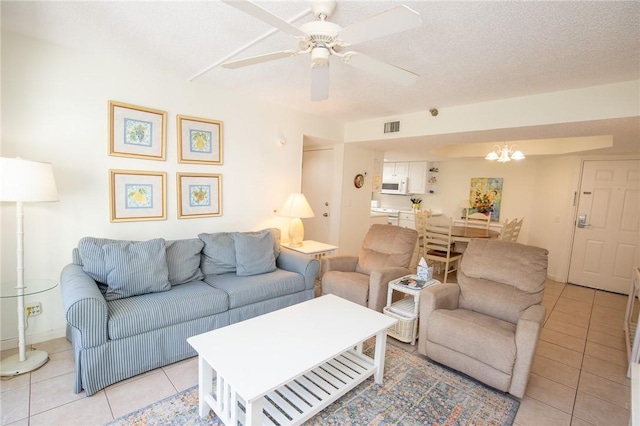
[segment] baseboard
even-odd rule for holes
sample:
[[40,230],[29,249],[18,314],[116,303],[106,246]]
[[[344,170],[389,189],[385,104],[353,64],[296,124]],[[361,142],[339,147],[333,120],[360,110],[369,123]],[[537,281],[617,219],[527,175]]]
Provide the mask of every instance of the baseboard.
[[[63,329],[50,330],[46,332],[31,334],[26,337],[26,342],[27,346],[63,337],[66,337],[66,328],[61,328]],[[4,351],[5,350],[16,348],[18,347],[18,337],[15,338],[7,339],[0,342],[0,350]]]

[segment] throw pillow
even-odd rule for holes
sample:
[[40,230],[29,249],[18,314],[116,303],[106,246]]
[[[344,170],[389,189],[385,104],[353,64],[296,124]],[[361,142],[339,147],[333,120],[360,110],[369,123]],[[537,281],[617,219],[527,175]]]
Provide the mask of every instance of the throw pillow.
[[168,277],[171,285],[177,285],[192,281],[201,280],[205,277],[200,268],[201,252],[204,245],[203,241],[196,238],[191,239],[175,240],[166,242],[166,257],[168,269]]
[[127,242],[129,241],[106,239],[107,238],[83,237],[78,244],[78,249],[84,273],[86,273],[98,283],[107,283],[107,272],[104,258],[103,245],[123,242]]
[[281,249],[280,250],[281,240],[281,232],[279,228],[268,228],[268,230],[272,233],[274,245],[273,247],[274,251],[274,255],[276,259],[279,257]]
[[203,232],[197,236],[204,242],[204,247],[202,251],[200,267],[204,275],[218,275],[236,271],[236,262],[234,241],[232,233],[223,232],[208,234]]
[[235,252],[237,272],[237,276],[250,276],[276,271],[273,234],[268,230],[255,232],[235,233],[233,235],[235,246]]
[[103,247],[107,276],[107,282],[108,288],[104,298],[108,301],[148,293],[165,291],[170,289],[170,284],[168,278],[168,269],[166,259],[165,239],[154,239],[148,241],[132,243],[128,242],[122,242],[104,245]]

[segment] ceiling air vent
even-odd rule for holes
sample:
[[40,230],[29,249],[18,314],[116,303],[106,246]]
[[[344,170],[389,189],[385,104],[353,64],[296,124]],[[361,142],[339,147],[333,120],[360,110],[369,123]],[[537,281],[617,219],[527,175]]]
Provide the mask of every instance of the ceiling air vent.
[[384,133],[392,133],[399,132],[400,128],[400,122],[398,121],[394,121],[392,122],[388,122],[384,123]]

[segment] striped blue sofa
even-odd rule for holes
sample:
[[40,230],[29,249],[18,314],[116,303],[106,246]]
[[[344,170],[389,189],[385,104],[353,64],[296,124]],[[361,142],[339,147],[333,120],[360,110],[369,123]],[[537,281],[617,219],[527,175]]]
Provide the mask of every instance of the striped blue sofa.
[[74,390],[78,394],[83,388],[88,396],[116,382],[196,355],[186,338],[314,298],[314,282],[319,270],[319,261],[290,250],[280,250],[278,229],[270,229],[256,232],[200,234],[198,238],[169,241],[158,239],[142,242],[124,241],[87,237],[82,239],[73,251],[73,262],[63,268],[61,275],[61,288],[67,324],[67,335],[73,346],[76,372]]

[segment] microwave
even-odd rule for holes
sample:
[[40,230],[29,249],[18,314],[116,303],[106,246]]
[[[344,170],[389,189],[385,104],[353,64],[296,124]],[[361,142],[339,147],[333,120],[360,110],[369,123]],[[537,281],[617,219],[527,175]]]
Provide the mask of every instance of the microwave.
[[385,194],[389,194],[406,195],[408,188],[408,177],[395,176],[394,177],[390,177],[383,180],[380,193]]

